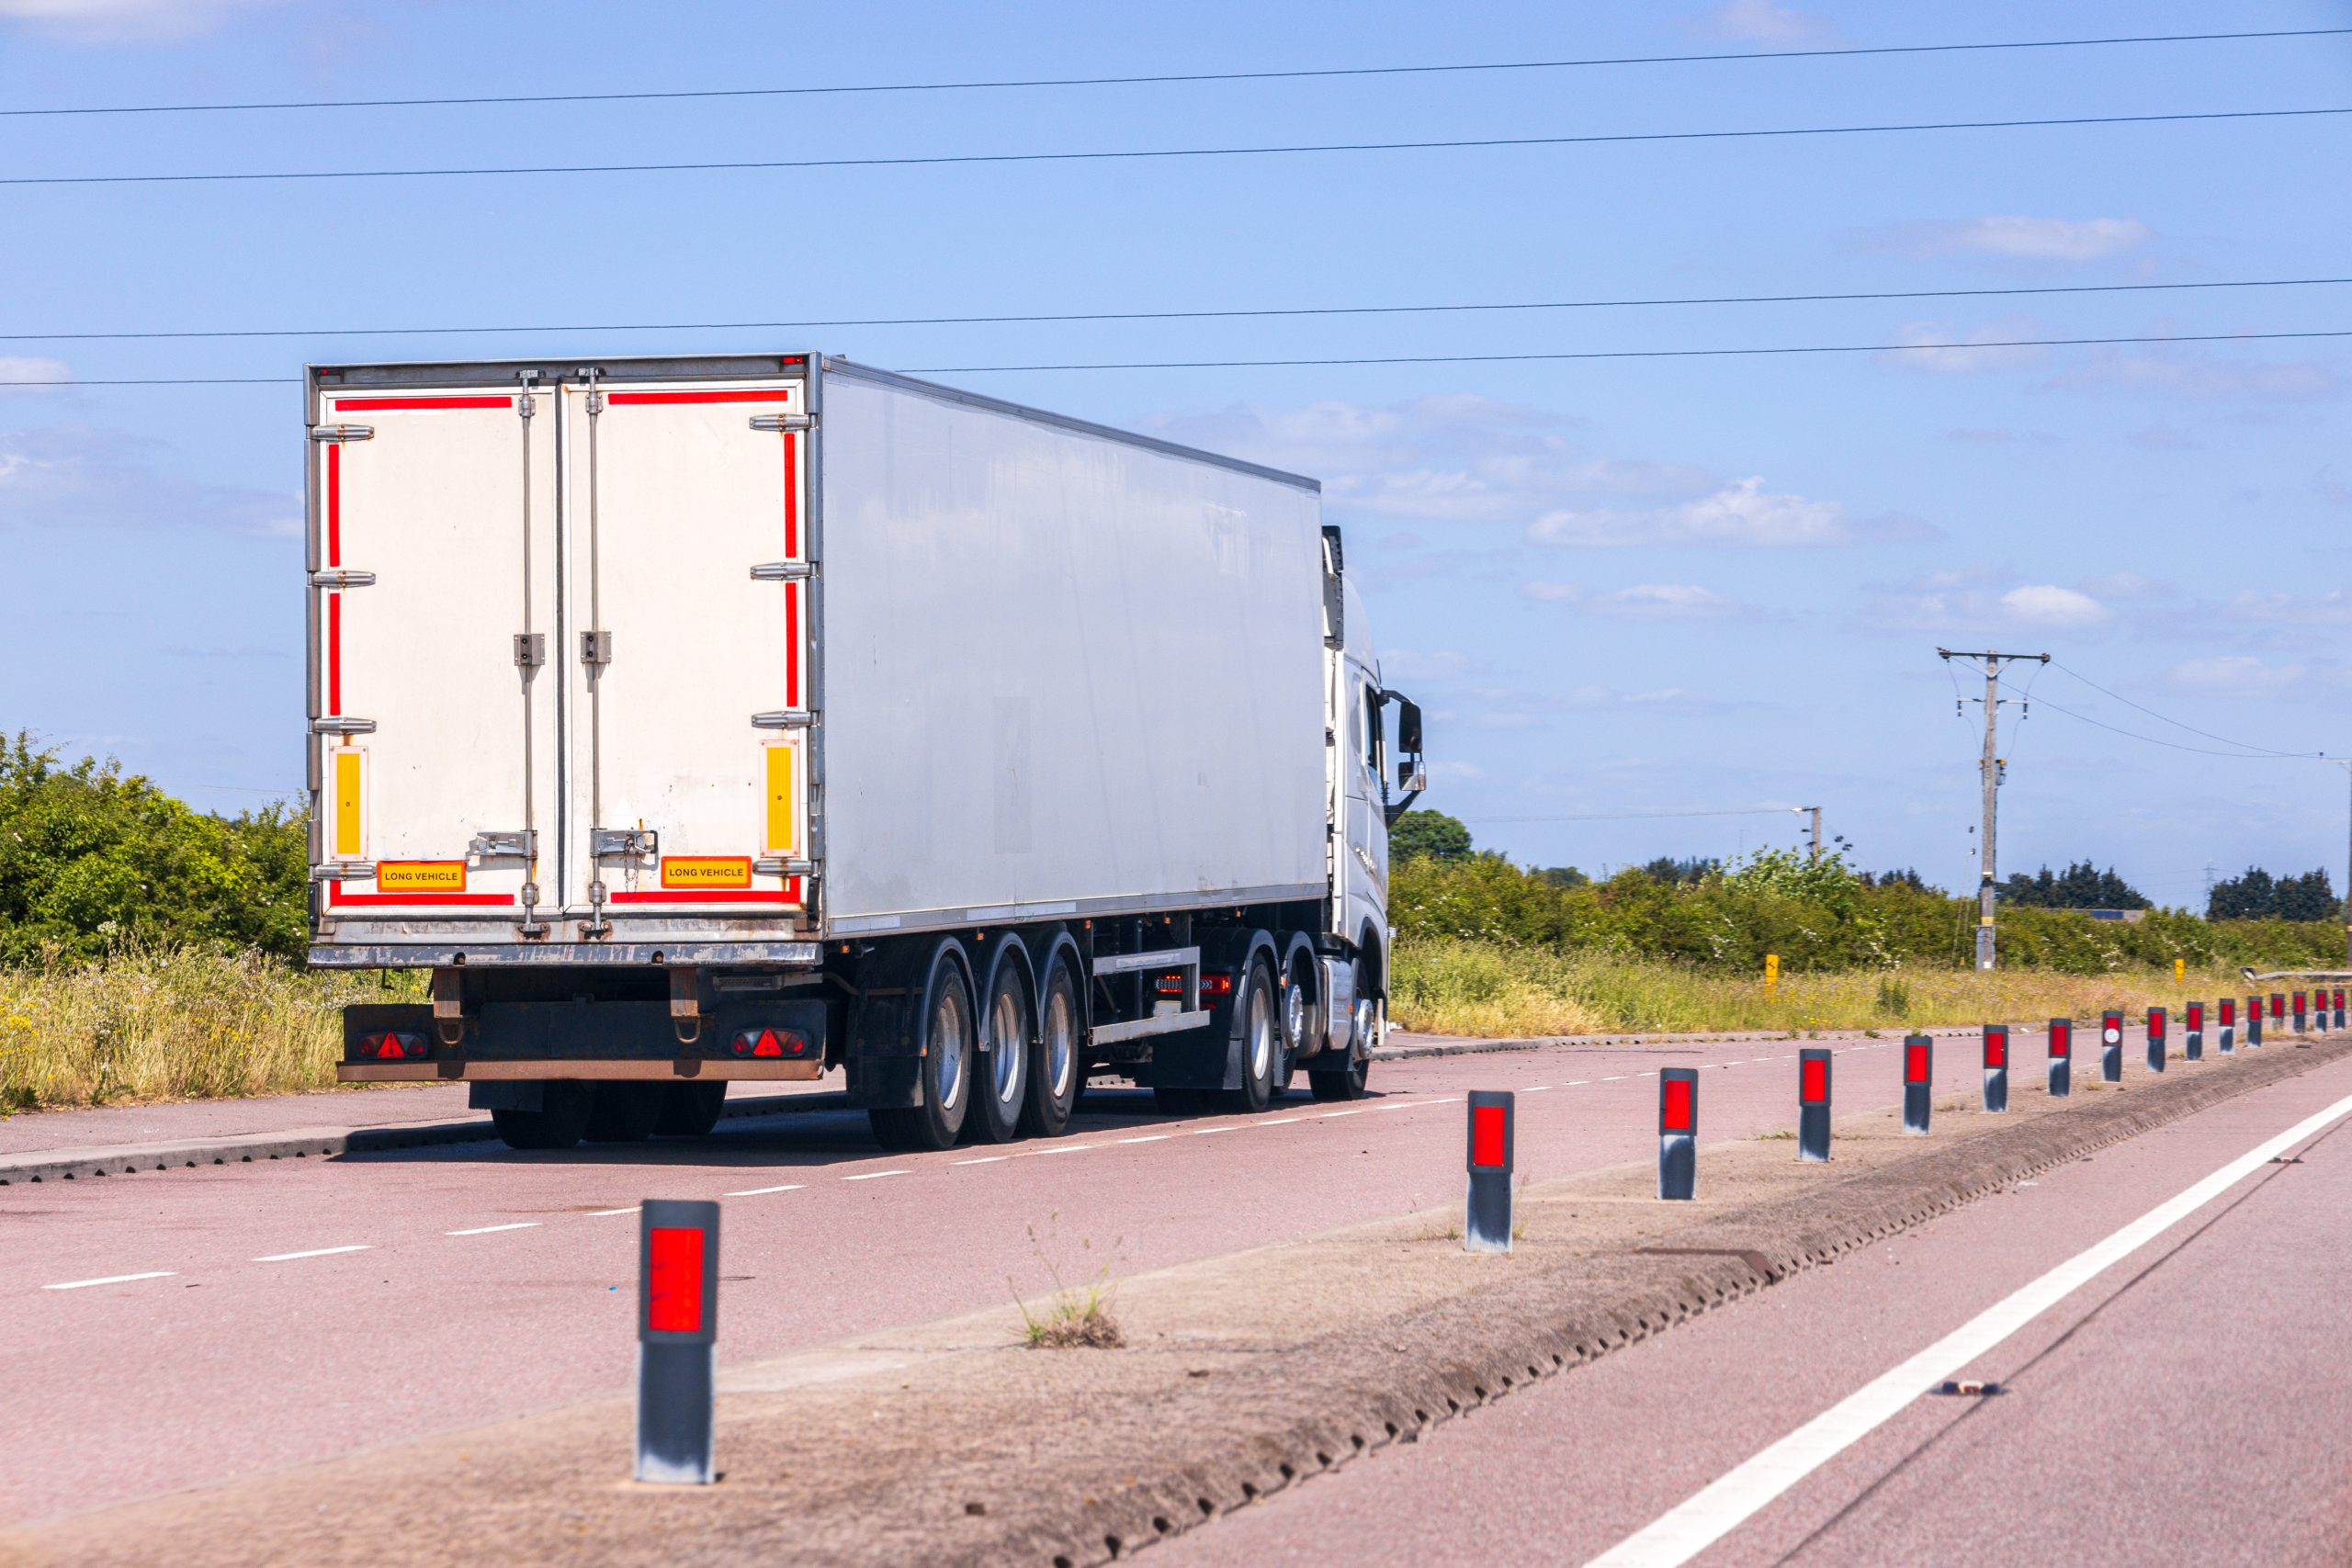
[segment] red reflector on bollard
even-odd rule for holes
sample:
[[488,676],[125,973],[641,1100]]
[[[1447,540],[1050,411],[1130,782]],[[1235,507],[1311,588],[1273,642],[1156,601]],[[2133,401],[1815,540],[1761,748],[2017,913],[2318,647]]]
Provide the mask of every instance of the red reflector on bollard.
[[703,1319],[704,1233],[696,1228],[657,1228],[651,1231],[648,1327],[655,1332],[700,1333]]
[[1927,1081],[1928,1048],[1925,1044],[1912,1043],[1905,1046],[1905,1082],[1909,1083],[1921,1083]]
[[1998,1033],[1986,1036],[1984,1048],[1985,1066],[1996,1068],[2006,1067],[2007,1042],[2007,1033]]
[[1687,1079],[1668,1078],[1664,1081],[1661,1118],[1661,1131],[1668,1133],[1687,1133],[1692,1131],[1692,1086]]
[[1505,1162],[1505,1111],[1501,1106],[1480,1106],[1473,1109],[1472,1163],[1475,1167],[1501,1167]]
[[1808,1103],[1819,1103],[1826,1100],[1826,1064],[1817,1060],[1807,1060],[1801,1063],[1800,1100]]

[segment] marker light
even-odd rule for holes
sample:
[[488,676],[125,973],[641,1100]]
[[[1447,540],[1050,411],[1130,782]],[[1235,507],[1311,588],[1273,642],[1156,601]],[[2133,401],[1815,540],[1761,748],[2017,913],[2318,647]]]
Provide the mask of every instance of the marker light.
[[737,1032],[731,1038],[730,1048],[736,1056],[758,1058],[801,1058],[810,1054],[810,1043],[808,1036],[800,1031],[763,1026]]
[[379,1060],[398,1060],[425,1057],[430,1053],[424,1034],[407,1032],[386,1031],[362,1036],[357,1052],[362,1057]]

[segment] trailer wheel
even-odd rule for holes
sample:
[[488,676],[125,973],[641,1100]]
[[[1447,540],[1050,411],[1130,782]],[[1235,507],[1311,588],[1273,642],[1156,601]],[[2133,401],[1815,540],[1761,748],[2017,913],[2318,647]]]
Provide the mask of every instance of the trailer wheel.
[[710,1134],[720,1115],[729,1089],[725,1080],[704,1082],[679,1082],[661,1087],[661,1107],[653,1130],[656,1134],[666,1136],[696,1137]]
[[1310,1068],[1307,1075],[1313,1099],[1318,1101],[1343,1101],[1360,1100],[1365,1096],[1368,1077],[1369,1060],[1352,1062],[1345,1068],[1328,1071]]
[[939,1151],[954,1146],[970,1108],[975,1047],[975,1028],[970,991],[961,965],[948,944],[944,944],[934,958],[925,994],[923,1053],[918,1075],[919,1104],[910,1108],[870,1111],[869,1120],[876,1138],[893,1152]]
[[519,1150],[567,1149],[578,1144],[586,1132],[594,1105],[590,1084],[570,1080],[545,1083],[540,1111],[493,1109],[492,1114],[494,1130],[508,1147]]
[[658,1083],[605,1081],[594,1084],[589,1116],[583,1136],[590,1142],[639,1142],[650,1137],[661,1117],[666,1087]]
[[1233,1024],[1240,1048],[1242,1085],[1235,1089],[1216,1091],[1224,1109],[1250,1114],[1264,1110],[1272,1100],[1283,1051],[1283,1032],[1273,978],[1264,963],[1251,963],[1233,1010]]
[[1043,1008],[1027,1070],[1025,1094],[1019,1122],[1020,1132],[1032,1136],[1054,1137],[1063,1134],[1086,1084],[1083,1028],[1078,987],[1066,962],[1057,956],[1053,962],[1043,993]]
[[998,964],[989,997],[979,1017],[980,1036],[989,1046],[976,1056],[971,1108],[965,1131],[982,1143],[1007,1143],[1017,1137],[1030,1098],[1031,1048],[1026,973],[1016,964],[1007,962]]

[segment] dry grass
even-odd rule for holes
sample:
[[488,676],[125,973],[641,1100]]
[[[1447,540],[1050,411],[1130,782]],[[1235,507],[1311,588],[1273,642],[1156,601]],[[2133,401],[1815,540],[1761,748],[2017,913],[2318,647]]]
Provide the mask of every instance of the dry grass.
[[1736,976],[1660,961],[1583,953],[1559,953],[1457,941],[1405,942],[1396,949],[1390,1016],[1399,1027],[1419,1032],[1502,1038],[1620,1032],[1815,1032],[2095,1017],[2103,1008],[2122,1007],[2136,1017],[2153,1004],[2178,1009],[2186,1000],[2244,993],[2248,987],[2233,970],[2191,973],[2177,986],[2166,972],[2130,972],[2088,976],[2016,968],[1986,974],[1959,969],[1914,967],[1815,975],[1787,975],[1769,992],[1760,976]]
[[341,1052],[340,1007],[350,1001],[421,997],[414,981],[396,978],[389,990],[375,977],[309,973],[256,954],[222,955],[192,949],[128,951],[103,964],[63,964],[0,970],[0,1115],[17,1111],[184,1099],[231,1097],[330,1088]]
[[[1067,1285],[1059,1264],[1034,1224],[1025,1227],[1036,1258],[1054,1287],[1042,1307],[1034,1310],[1007,1276],[1023,1323],[1025,1345],[1031,1348],[1116,1348],[1125,1345],[1123,1328],[1109,1308],[1114,1289],[1108,1261],[1099,1266],[1090,1281],[1077,1286]],[[1058,1213],[1048,1217],[1048,1235],[1052,1235]],[[1091,1252],[1091,1241],[1080,1240],[1080,1248]]]

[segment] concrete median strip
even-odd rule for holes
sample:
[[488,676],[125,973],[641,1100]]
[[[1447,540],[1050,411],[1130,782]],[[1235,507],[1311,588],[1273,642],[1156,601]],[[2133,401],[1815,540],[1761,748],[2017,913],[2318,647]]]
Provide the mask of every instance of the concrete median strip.
[[[392,1564],[561,1558],[582,1563],[1092,1563],[1110,1561],[1392,1443],[1413,1440],[1451,1417],[2061,1164],[2250,1090],[2352,1056],[2352,1040],[2193,1065],[2054,1101],[2037,1088],[2013,1093],[2007,1113],[1941,1110],[1930,1135],[1904,1137],[1893,1108],[1839,1120],[1835,1165],[1800,1165],[1787,1141],[1747,1138],[1704,1146],[1694,1201],[1659,1204],[1651,1161],[1530,1186],[1517,1196],[1521,1230],[1510,1255],[1464,1254],[1449,1207],[1119,1280],[1112,1302],[1126,1349],[1028,1350],[1012,1307],[865,1336],[720,1371],[717,1453],[722,1483],[683,1498],[627,1483],[632,1406],[621,1396],[0,1534],[0,1558],[61,1565],[169,1559],[184,1568],[255,1562]],[[615,1323],[616,1387],[626,1375],[626,1324]]]

